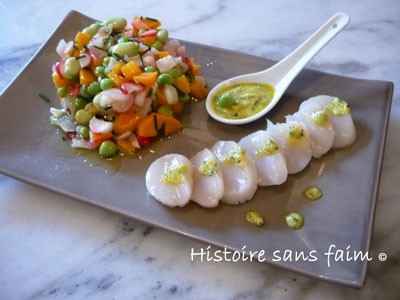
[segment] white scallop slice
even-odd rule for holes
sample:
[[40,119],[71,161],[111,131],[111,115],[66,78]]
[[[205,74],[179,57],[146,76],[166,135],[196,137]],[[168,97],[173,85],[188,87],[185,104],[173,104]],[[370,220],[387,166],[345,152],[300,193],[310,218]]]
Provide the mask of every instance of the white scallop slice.
[[[191,163],[185,156],[178,154],[168,154],[159,158],[152,163],[147,170],[145,179],[148,192],[157,200],[163,204],[172,207],[179,206],[181,207],[186,205],[191,198],[193,186],[192,167]],[[170,170],[183,165],[187,167],[186,171],[182,175],[183,180],[178,184],[173,184],[165,183],[163,179],[164,175]]]
[[212,150],[220,162],[222,172],[224,181],[224,195],[221,201],[225,203],[234,205],[249,201],[254,195],[257,188],[257,172],[254,161],[245,153],[243,155],[243,160],[241,164],[226,161],[226,158],[232,153],[238,151],[242,151],[242,149],[236,142],[230,141],[218,141],[212,148]]
[[[291,122],[273,124],[272,122],[268,120],[267,132],[274,140],[277,143],[285,157],[288,171],[288,174],[293,174],[297,173],[301,171],[307,166],[310,161],[312,157],[312,153],[311,144],[308,132],[306,128],[302,123],[298,122],[290,121]],[[300,126],[303,130],[304,136],[296,141],[292,139],[289,134],[291,126]]]
[[[191,199],[195,202],[204,207],[216,207],[219,203],[224,194],[224,184],[222,172],[217,158],[209,149],[204,149],[196,154],[191,160],[193,168],[193,178],[194,180],[193,191]],[[215,174],[209,175],[204,175],[200,170],[201,166],[209,160],[213,160],[217,162],[218,167]]]
[[312,153],[313,157],[318,158],[328,152],[332,147],[334,142],[335,136],[335,132],[332,124],[329,119],[323,126],[319,125],[314,122],[311,114],[300,112],[295,113],[295,114],[287,116],[285,120],[292,121],[297,121],[302,123],[306,127],[308,132],[310,136]]
[[[331,115],[330,118],[333,128],[335,132],[335,137],[333,145],[333,148],[342,148],[350,145],[355,142],[356,136],[356,130],[353,119],[351,114],[341,116],[337,116]],[[319,111],[324,110],[329,103],[337,97],[325,95],[318,96],[312,97],[302,102],[298,110],[305,113],[313,113]]]
[[261,186],[265,186],[278,185],[284,183],[287,179],[288,173],[286,163],[284,156],[280,150],[273,154],[269,155],[260,155],[259,152],[270,140],[273,140],[267,132],[263,130],[259,130],[243,138],[239,141],[239,144],[254,161],[257,169],[258,179],[258,184]]

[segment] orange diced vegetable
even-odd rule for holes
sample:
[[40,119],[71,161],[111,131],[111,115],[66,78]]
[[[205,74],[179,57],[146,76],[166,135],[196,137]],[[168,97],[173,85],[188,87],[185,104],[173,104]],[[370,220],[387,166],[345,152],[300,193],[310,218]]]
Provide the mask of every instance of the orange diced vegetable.
[[88,44],[91,38],[91,37],[88,33],[82,32],[78,32],[75,37],[75,45],[79,48],[81,49],[82,48]]
[[141,74],[142,72],[141,68],[140,67],[136,62],[130,61],[121,67],[121,71],[125,78],[130,79],[128,80],[133,80],[133,77]]
[[190,93],[191,87],[190,88],[190,83],[186,76],[183,74],[175,80],[174,84],[178,89],[184,93]]
[[68,84],[68,80],[64,78],[61,77],[57,72],[53,72],[52,75],[52,80],[54,84],[57,88],[59,87],[63,87],[67,85]]
[[157,88],[156,94],[158,101],[159,105],[164,105],[168,104],[168,103],[165,96],[164,89],[162,86]]
[[157,113],[158,121],[158,123],[161,123],[160,129],[162,129],[163,127],[164,132],[162,133],[167,136],[176,133],[182,129],[182,125],[180,121],[173,117]]
[[88,85],[92,82],[96,80],[96,78],[92,72],[93,71],[91,71],[87,69],[81,69],[79,73],[79,76],[80,84],[84,85]]
[[184,107],[184,104],[182,102],[178,102],[175,104],[171,105],[172,110],[175,114],[179,114],[183,111]]
[[153,44],[156,40],[156,35],[152,35],[154,36],[144,36],[139,38],[140,42],[142,42],[144,44],[149,46]]
[[170,55],[171,54],[167,51],[158,51],[157,54],[158,57],[161,58],[165,57]]
[[133,77],[134,81],[139,84],[141,84],[145,86],[150,88],[155,84],[157,77],[158,73],[156,72],[146,72],[148,73],[143,73],[139,75]]
[[127,82],[127,78],[126,80],[123,76],[110,72],[109,75],[109,77],[112,81],[113,79],[114,84],[119,87],[120,86],[124,83]]
[[127,111],[129,112],[121,113],[117,115],[113,125],[113,130],[116,134],[120,134],[124,133],[128,131],[134,131],[140,119],[140,115],[139,117],[134,111]]
[[203,81],[199,80],[196,77],[192,83],[191,81],[191,93],[195,98],[200,99],[204,99],[207,95],[208,94],[208,90]]
[[200,75],[201,73],[201,67],[200,65],[195,63],[195,61],[193,57],[189,57],[191,58],[187,58],[183,61],[188,65],[190,72],[194,75]]
[[133,21],[133,26],[136,31],[143,29],[150,29],[150,27],[144,22],[144,18],[142,17],[135,17]]
[[158,20],[150,18],[143,18],[142,20],[145,25],[149,28],[154,29],[158,28],[161,24]]
[[121,139],[117,140],[117,144],[120,151],[126,154],[134,154],[135,152],[135,148],[131,140],[127,138],[128,139]]
[[112,134],[111,132],[107,133],[96,133],[90,132],[90,142],[96,144],[94,145],[98,145],[102,143],[103,141],[108,140],[112,138]]
[[165,135],[169,135],[173,134],[177,132],[182,129],[182,124],[178,120],[171,116],[167,116],[159,113],[152,113],[141,120],[138,125],[137,130],[137,135],[143,137],[153,137],[157,136],[159,131],[162,130]]

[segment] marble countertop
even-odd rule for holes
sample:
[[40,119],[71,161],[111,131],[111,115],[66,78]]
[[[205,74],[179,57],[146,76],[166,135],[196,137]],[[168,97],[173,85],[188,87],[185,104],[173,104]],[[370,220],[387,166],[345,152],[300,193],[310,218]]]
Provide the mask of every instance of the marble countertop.
[[120,15],[128,17],[140,14],[160,18],[175,37],[241,51],[279,60],[292,50],[333,13],[343,10],[352,16],[351,26],[318,55],[310,66],[315,69],[356,77],[394,81],[395,92],[373,237],[371,251],[386,251],[390,257],[385,263],[370,262],[366,285],[359,290],[315,280],[267,265],[255,263],[196,263],[189,260],[190,248],[205,246],[195,241],[160,229],[147,226],[139,222],[14,180],[0,175],[0,299],[7,299],[283,299],[400,299],[400,238],[399,229],[400,191],[397,186],[400,181],[399,163],[400,145],[400,103],[398,87],[400,83],[400,4],[398,0],[334,1],[233,1],[215,0],[193,1],[124,1],[113,7],[110,1],[52,1],[48,0],[26,1],[0,1],[1,16],[0,21],[0,91],[8,84],[70,9],[74,9],[99,19]]

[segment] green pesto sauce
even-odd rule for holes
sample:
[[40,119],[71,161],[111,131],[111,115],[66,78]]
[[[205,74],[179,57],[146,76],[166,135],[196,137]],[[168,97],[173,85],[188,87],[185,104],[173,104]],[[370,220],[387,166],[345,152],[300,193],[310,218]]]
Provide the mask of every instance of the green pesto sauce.
[[335,116],[343,116],[348,114],[351,113],[351,110],[347,102],[338,98],[335,98],[327,105],[326,110],[329,113]]
[[256,154],[257,157],[259,157],[276,154],[278,152],[279,148],[279,147],[273,140],[269,139],[268,140],[261,148],[257,149]]
[[248,117],[257,113],[264,109],[268,105],[272,99],[274,94],[274,87],[268,84],[252,83],[242,83],[233,85],[220,89],[215,95],[212,101],[212,105],[215,112],[222,117],[229,119],[242,119]]

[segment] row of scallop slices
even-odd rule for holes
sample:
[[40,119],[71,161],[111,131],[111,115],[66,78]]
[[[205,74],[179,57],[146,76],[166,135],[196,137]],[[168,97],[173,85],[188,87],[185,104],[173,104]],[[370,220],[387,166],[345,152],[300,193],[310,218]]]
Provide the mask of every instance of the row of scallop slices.
[[219,141],[210,149],[204,149],[190,159],[180,154],[167,154],[154,161],[147,170],[146,177],[146,187],[150,194],[162,204],[173,207],[178,206],[184,206],[191,200],[204,207],[216,207],[220,201],[229,204],[236,205],[252,199],[258,186],[267,186],[280,185],[286,181],[288,174],[294,174],[303,170],[309,163],[312,157],[319,158],[333,148],[341,148],[351,145],[356,137],[356,131],[348,104],[336,97],[322,95],[308,99],[301,104],[298,112],[286,117],[286,122],[274,124],[269,120],[266,130],[259,130],[241,139],[238,143],[233,141]]

